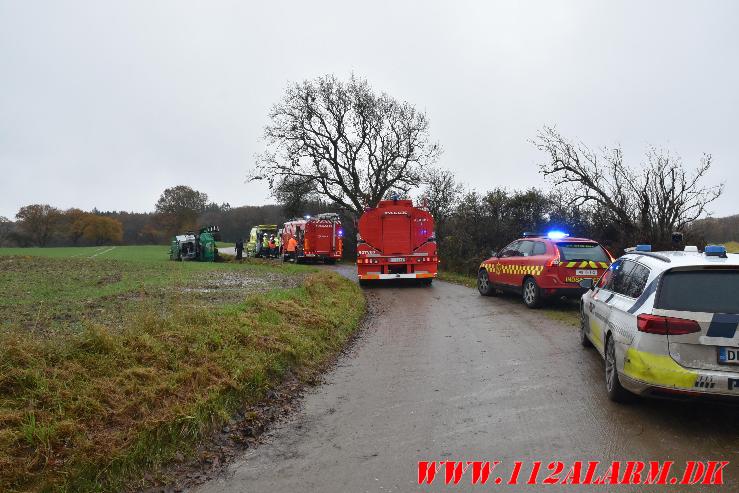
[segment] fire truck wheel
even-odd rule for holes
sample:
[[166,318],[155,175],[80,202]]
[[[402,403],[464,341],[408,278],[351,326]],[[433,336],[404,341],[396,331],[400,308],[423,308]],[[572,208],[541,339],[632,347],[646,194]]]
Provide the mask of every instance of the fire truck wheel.
[[425,278],[427,279],[422,279],[420,280],[420,284],[423,286],[431,286],[432,284],[433,279],[431,278]]
[[493,285],[490,283],[487,271],[481,268],[478,274],[477,284],[478,290],[482,296],[493,296],[497,294],[497,292]]
[[524,280],[522,292],[522,297],[525,304],[530,308],[536,308],[540,306],[541,302],[541,295],[540,290],[535,280],[532,277],[528,277]]

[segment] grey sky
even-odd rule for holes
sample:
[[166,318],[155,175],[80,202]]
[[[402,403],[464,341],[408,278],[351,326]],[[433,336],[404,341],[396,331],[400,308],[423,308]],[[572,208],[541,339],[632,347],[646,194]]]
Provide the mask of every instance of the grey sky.
[[270,200],[264,184],[244,184],[244,177],[258,150],[269,106],[279,98],[287,83],[331,72],[346,78],[352,70],[399,99],[405,99],[428,111],[432,133],[445,149],[441,164],[455,171],[461,181],[474,188],[546,186],[535,165],[542,156],[528,142],[544,123],[556,124],[564,134],[578,137],[592,146],[623,144],[628,161],[639,162],[648,143],[669,148],[694,164],[704,151],[712,153],[716,162],[710,180],[726,182],[725,194],[712,209],[717,216],[739,213],[739,63],[739,2],[594,2],[489,2],[358,2],[284,1],[275,2],[175,1],[0,1],[0,214],[12,218],[20,205],[39,202],[106,210],[151,210],[163,188],[184,183],[207,193],[212,200],[236,205],[266,203]]

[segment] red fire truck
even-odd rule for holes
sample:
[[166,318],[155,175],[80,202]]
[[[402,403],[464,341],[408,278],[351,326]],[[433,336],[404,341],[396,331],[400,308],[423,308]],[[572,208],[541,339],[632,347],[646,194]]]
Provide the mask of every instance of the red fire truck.
[[427,210],[414,207],[411,200],[385,200],[379,202],[376,208],[366,210],[358,221],[357,258],[358,275],[361,285],[371,280],[394,279],[418,279],[429,285],[437,274],[438,261],[434,231],[434,219]]
[[333,263],[342,256],[343,240],[343,230],[338,214],[332,213],[325,213],[292,220],[285,223],[281,231],[281,248],[284,260],[288,260],[287,246],[291,237],[297,241],[297,249],[294,256],[294,260],[299,263],[310,261],[322,261],[326,263]]

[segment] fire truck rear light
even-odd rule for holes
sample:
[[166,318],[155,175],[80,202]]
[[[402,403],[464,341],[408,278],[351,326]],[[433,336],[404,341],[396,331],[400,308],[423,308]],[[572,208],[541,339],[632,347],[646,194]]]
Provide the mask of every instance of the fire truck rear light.
[[637,322],[638,330],[642,332],[663,335],[682,335],[691,333],[700,332],[700,326],[697,321],[671,317],[666,317],[647,314],[642,314],[637,317]]

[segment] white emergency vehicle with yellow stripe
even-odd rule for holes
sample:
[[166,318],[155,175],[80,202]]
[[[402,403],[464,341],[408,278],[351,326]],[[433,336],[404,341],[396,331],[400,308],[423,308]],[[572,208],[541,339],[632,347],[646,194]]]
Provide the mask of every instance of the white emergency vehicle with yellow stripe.
[[686,247],[685,251],[652,252],[650,245],[638,245],[636,249],[615,261],[607,272],[595,283],[589,279],[581,281],[581,286],[589,290],[581,297],[581,343],[585,346],[594,345],[605,361],[605,380],[608,397],[622,403],[634,394],[672,397],[719,396],[739,397],[739,254],[727,253],[723,246],[707,246],[702,253],[695,247]]

